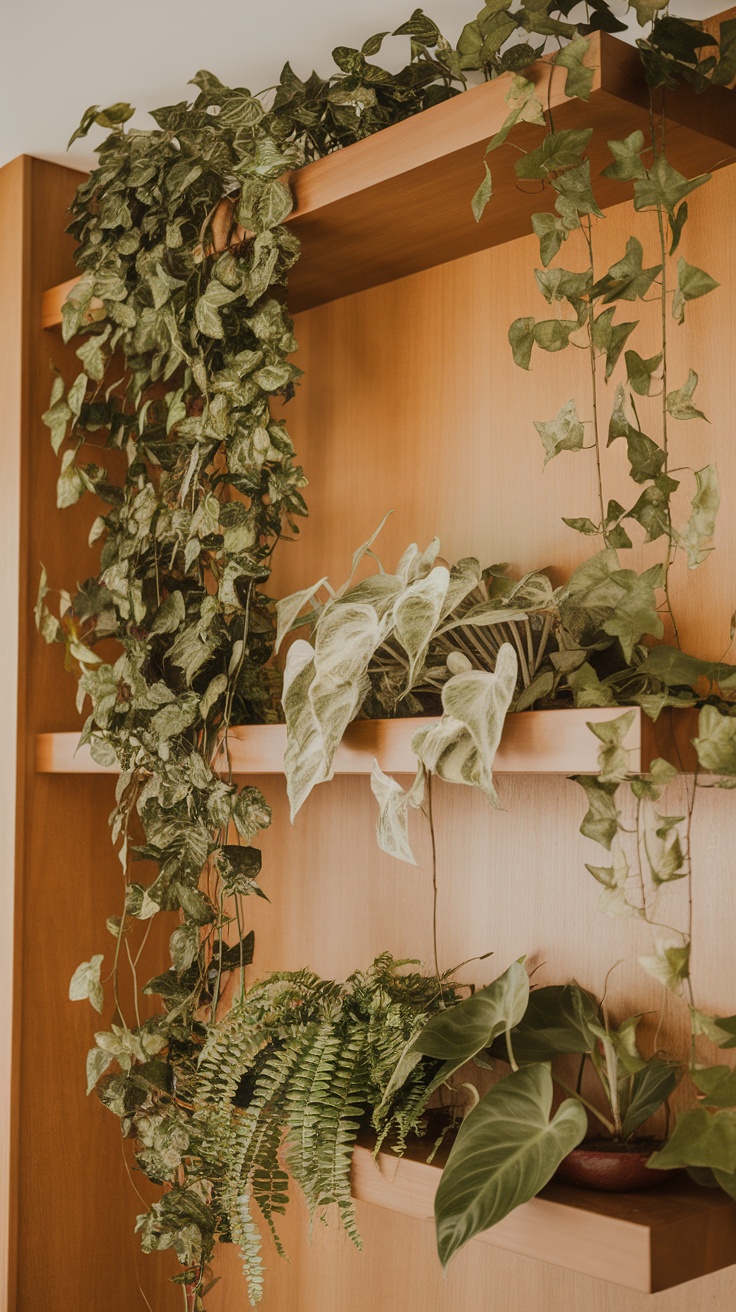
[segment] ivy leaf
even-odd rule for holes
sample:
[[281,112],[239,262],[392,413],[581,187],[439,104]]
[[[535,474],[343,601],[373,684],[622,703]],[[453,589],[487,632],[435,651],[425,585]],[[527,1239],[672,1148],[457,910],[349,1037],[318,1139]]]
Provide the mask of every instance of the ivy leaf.
[[695,473],[697,489],[691,503],[692,510],[684,531],[676,533],[676,543],[686,551],[689,569],[697,568],[707,557],[714,548],[708,544],[714,533],[717,513],[720,503],[720,491],[716,465],[708,465]]
[[644,178],[637,180],[634,185],[634,208],[638,211],[654,207],[661,207],[665,209],[672,225],[675,219],[675,210],[684,197],[710,180],[710,174],[703,174],[688,180],[676,170],[663,155],[659,155],[656,159]]
[[698,375],[690,368],[687,380],[680,389],[674,390],[668,393],[666,399],[666,408],[669,414],[676,420],[683,421],[694,419],[703,419],[708,422],[704,413],[695,407],[692,400],[693,394],[698,382]]
[[182,974],[196,959],[200,944],[200,930],[198,925],[189,921],[179,926],[172,932],[169,945],[172,964],[178,974]]
[[637,326],[637,322],[626,322],[618,324],[614,324],[615,307],[611,307],[598,315],[594,321],[592,332],[594,347],[606,355],[605,378],[609,379],[622,352],[627,339]]
[[691,1007],[691,1019],[693,1034],[706,1036],[712,1043],[721,1048],[728,1049],[736,1047],[736,1016],[726,1017],[713,1017]]
[[552,179],[552,185],[559,195],[575,208],[576,212],[580,214],[592,214],[603,218],[603,213],[598,206],[595,200],[591,185],[590,174],[590,160],[586,158],[583,162]]
[[631,301],[645,297],[655,279],[661,271],[662,264],[643,269],[643,247],[636,237],[631,237],[627,242],[626,253],[622,259],[610,267],[606,275],[596,283],[592,293],[603,298],[603,304],[618,299]]
[[671,991],[677,994],[681,993],[683,981],[689,977],[690,948],[688,944],[683,945],[676,942],[661,942],[656,945],[655,955],[639,957],[639,963],[647,972]]
[[684,322],[685,305],[688,301],[699,298],[721,285],[703,270],[689,264],[682,257],[678,260],[677,273],[677,287],[672,306],[672,315],[679,324]]
[[211,338],[220,339],[224,337],[224,328],[219,313],[219,309],[235,300],[239,294],[239,290],[234,290],[227,287],[214,276],[207,285],[203,294],[196,303],[194,310],[194,319],[197,327],[204,336]]
[[714,705],[704,705],[699,712],[698,737],[693,741],[700,765],[707,772],[719,775],[736,776],[736,718],[721,713]]
[[684,226],[687,221],[689,210],[687,201],[683,201],[675,212],[674,217],[670,217],[670,226],[672,237],[671,243],[669,251],[670,256],[674,254],[678,246]]
[[660,10],[667,7],[669,0],[630,0],[629,7],[634,9],[636,13],[639,25],[643,27],[647,25],[653,21]]
[[93,1091],[102,1076],[108,1069],[114,1059],[114,1053],[95,1047],[88,1051],[86,1062],[87,1096]]
[[569,301],[577,311],[583,303],[584,298],[590,294],[592,287],[590,271],[575,273],[563,269],[557,268],[549,270],[535,270],[535,280],[540,291],[549,304],[565,299]]
[[704,1094],[704,1105],[711,1107],[736,1107],[736,1071],[730,1067],[723,1065],[690,1068],[690,1075],[697,1089]]
[[546,213],[537,213],[532,216],[532,227],[540,243],[540,257],[545,269],[557,253],[570,232],[580,227],[580,219],[573,203],[559,195],[554,207],[558,214]]
[[649,396],[653,375],[660,366],[663,358],[662,353],[644,360],[635,350],[628,350],[625,354],[625,359],[627,374],[627,380],[632,389],[638,394],[644,396]]
[[661,566],[655,565],[640,575],[631,570],[619,570],[610,577],[622,588],[622,594],[615,607],[613,615],[604,622],[602,627],[605,632],[618,638],[627,664],[631,663],[634,648],[645,634],[661,639],[664,631],[662,621],[658,612],[654,588],[661,585]]
[[565,1099],[550,1120],[554,1087],[548,1065],[536,1064],[515,1071],[494,1085],[464,1120],[444,1168],[435,1200],[435,1215],[439,1256],[444,1269],[456,1251],[475,1235],[497,1223],[516,1206],[534,1197],[553,1175],[563,1158],[585,1137],[588,1119],[580,1103],[572,1098]]
[[711,1113],[702,1106],[680,1113],[665,1146],[650,1157],[647,1164],[658,1169],[679,1169],[690,1166],[711,1168],[717,1175],[736,1173],[736,1112],[729,1110],[721,1110]]
[[650,487],[646,488],[626,517],[636,520],[646,530],[646,542],[656,541],[660,536],[669,532],[670,526],[670,515],[667,491],[659,485],[659,479]]
[[54,453],[58,454],[65,437],[68,424],[72,417],[72,412],[66,397],[64,380],[61,375],[57,374],[53,382],[49,406],[42,416],[42,422],[50,429],[51,443]]
[[508,339],[512,349],[513,358],[516,364],[525,369],[529,369],[534,342],[534,333],[535,321],[533,317],[526,316],[516,319],[511,325],[508,331]]
[[244,895],[262,892],[253,884],[260,872],[262,864],[262,852],[254,847],[235,844],[227,844],[218,850],[216,857],[225,892],[229,895]]
[[75,971],[69,985],[69,999],[73,1001],[88,999],[98,1013],[102,1012],[104,997],[101,981],[101,966],[104,959],[103,954],[94,954],[88,962],[82,962]]
[[575,782],[579,783],[585,792],[588,808],[580,827],[580,833],[611,851],[613,841],[617,834],[620,814],[615,799],[619,784],[615,782],[604,783],[594,776],[575,776]]
[[57,508],[61,509],[66,508],[76,503],[88,488],[80,470],[75,463],[75,450],[69,449],[64,452],[62,459],[61,470],[57,480],[56,491]]
[[644,134],[638,129],[622,140],[612,140],[607,142],[608,147],[614,157],[614,161],[602,171],[602,176],[623,181],[645,179],[647,175],[645,167],[641,159],[641,155],[644,148]]
[[599,752],[599,778],[602,783],[620,783],[625,779],[629,769],[629,755],[624,743],[637,713],[630,710],[612,720],[597,722],[587,722],[587,726],[599,740],[602,746]]
[[492,177],[488,164],[484,160],[484,176],[472,198],[471,204],[472,211],[476,222],[479,222],[491,197],[493,192]]
[[535,421],[534,425],[540,436],[546,453],[544,464],[564,450],[580,450],[584,442],[584,426],[578,418],[574,399],[567,402],[558,413],[555,419],[547,422]]
[[562,517],[562,522],[575,531],[587,536],[595,536],[601,531],[599,526],[587,517],[573,517],[575,518]]
[[552,62],[568,70],[565,85],[565,96],[570,97],[578,97],[588,102],[593,81],[595,69],[585,66],[585,57],[588,53],[590,42],[583,37],[578,35],[561,48],[552,58]]
[[552,173],[581,165],[583,159],[583,155],[592,135],[592,129],[567,129],[559,132],[550,132],[538,148],[525,154],[516,161],[515,168],[518,179],[548,179]]

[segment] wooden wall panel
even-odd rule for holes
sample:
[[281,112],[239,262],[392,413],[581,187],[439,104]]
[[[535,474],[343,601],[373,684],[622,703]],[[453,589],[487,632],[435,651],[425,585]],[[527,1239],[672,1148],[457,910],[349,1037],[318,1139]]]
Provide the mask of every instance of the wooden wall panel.
[[6,738],[0,766],[0,881],[3,911],[0,927],[0,1051],[6,1056],[0,1067],[0,1307],[5,1290],[15,1283],[16,1210],[10,1206],[12,1183],[17,1170],[16,1149],[17,1062],[13,1022],[16,836],[22,833],[23,791],[16,788],[18,767],[22,768],[24,741],[17,736],[19,678],[24,668],[20,660],[18,627],[19,607],[21,434],[23,408],[24,356],[22,317],[27,269],[23,257],[28,170],[21,159],[0,171],[0,397],[0,553],[4,564],[0,576],[0,610],[9,619],[0,652],[0,719]]
[[[51,360],[71,371],[77,362],[58,334],[41,331],[39,311],[42,289],[73,273],[72,242],[64,233],[66,208],[81,174],[30,158],[8,168],[25,171],[24,242],[19,241],[13,255],[25,272],[22,318],[2,327],[24,339],[22,410],[3,435],[3,463],[15,458],[21,469],[21,492],[2,481],[3,505],[15,496],[16,518],[10,508],[2,514],[2,536],[14,534],[20,567],[11,575],[12,548],[3,556],[3,573],[16,598],[5,609],[9,651],[18,608],[19,680],[18,750],[19,834],[15,886],[17,900],[15,1036],[13,1074],[15,1105],[14,1169],[10,1192],[11,1214],[15,1222],[17,1279],[9,1294],[8,1312],[45,1312],[51,1302],[61,1312],[81,1309],[145,1308],[142,1288],[157,1312],[180,1310],[182,1294],[166,1282],[174,1262],[146,1262],[132,1231],[140,1203],[125,1166],[118,1122],[95,1098],[84,1100],[84,1062],[94,1029],[109,1021],[109,1008],[101,1022],[87,1005],[67,1001],[68,982],[77,963],[106,948],[105,919],[123,893],[120,869],[110,843],[107,819],[114,801],[114,780],[37,777],[31,750],[36,732],[45,728],[72,729],[80,724],[74,705],[75,681],[64,672],[61,648],[47,648],[35,633],[32,614],[41,560],[47,566],[52,586],[69,586],[96,570],[95,555],[86,545],[93,509],[90,500],[60,515],[54,509],[58,464],[40,417],[48,403]],[[9,857],[8,835],[3,833],[4,858]],[[155,945],[147,963],[154,972]],[[2,727],[12,735],[10,716]]]
[[[533,280],[538,245],[529,238],[300,315],[296,329],[305,378],[287,415],[309,478],[309,515],[300,544],[279,549],[273,590],[277,596],[328,573],[337,584],[348,575],[352,550],[394,509],[376,549],[388,568],[411,539],[423,544],[437,531],[448,559],[475,552],[485,564],[505,559],[518,571],[554,562],[557,581],[591,552],[592,543],[567,530],[560,516],[592,514],[596,500],[591,456],[563,455],[542,472],[542,448],[531,421],[549,418],[573,395],[588,418],[584,355],[535,356],[530,375],[513,366],[506,338],[508,323],[519,314],[544,314]],[[609,919],[598,912],[598,888],[583,869],[599,850],[578,835],[583,794],[568,780],[502,777],[498,780],[505,811],[492,813],[476,792],[437,785],[440,965],[492,950],[492,961],[464,968],[463,977],[485,982],[526,951],[541,983],[574,978],[600,993],[614,963],[608,994],[613,1016],[665,1008],[662,1041],[685,1056],[687,1027],[684,1010],[637,965],[656,937],[645,925]],[[426,837],[416,819],[419,871],[384,858],[372,842],[375,808],[367,779],[340,777],[316,790],[291,829],[282,783],[269,777],[260,781],[274,808],[274,828],[265,836],[263,885],[272,901],[252,907],[257,942],[254,972],[307,965],[339,978],[385,949],[431,962],[431,891]],[[264,1312],[377,1312],[387,1306],[435,1312],[517,1311],[641,1312],[652,1305],[659,1312],[729,1312],[736,1295],[736,1267],[656,1297],[655,1304],[642,1295],[472,1243],[442,1281],[430,1225],[359,1205],[366,1252],[354,1254],[343,1235],[317,1227],[310,1248],[299,1213],[284,1227],[292,1262],[270,1261]],[[689,307],[685,327],[672,326],[671,388],[682,384],[691,365],[701,376],[701,404],[711,423],[672,424],[673,465],[718,463],[724,495],[714,554],[695,576],[678,566],[673,592],[685,644],[702,655],[721,656],[729,645],[729,619],[736,603],[736,451],[730,435],[736,403],[736,330],[729,291],[736,283],[736,250],[723,237],[725,218],[736,206],[736,168],[726,168],[695,198],[682,253],[719,280],[723,289]],[[730,890],[730,855],[736,842],[736,815],[731,795],[707,793],[699,797],[694,838],[695,860],[693,977],[698,1006],[729,1013],[736,1009],[736,980],[731,966],[736,914]],[[602,270],[622,255],[633,215],[628,204],[614,209],[596,229],[597,267]],[[246,1307],[238,1255],[222,1248],[212,1312]],[[606,474],[606,495],[632,500],[622,442]],[[685,924],[685,888],[667,890],[666,919]],[[648,319],[641,354],[657,351],[656,306],[636,306]],[[657,545],[621,555],[641,567],[657,557]],[[582,254],[570,242],[565,267],[582,267]],[[645,262],[657,262],[652,228],[645,239]],[[641,420],[654,422],[656,401],[642,403]],[[608,387],[608,407],[620,369]],[[656,1020],[642,1022],[650,1037]]]
[[[375,548],[388,568],[411,539],[424,543],[438,533],[447,559],[476,552],[485,564],[507,560],[517,571],[553,564],[559,581],[596,546],[561,523],[561,516],[596,515],[596,492],[593,453],[563,453],[542,470],[543,450],[532,421],[550,419],[574,396],[582,419],[592,416],[587,353],[573,348],[553,356],[535,350],[529,374],[514,366],[507,340],[508,325],[516,316],[551,314],[536,288],[533,271],[538,265],[538,242],[532,236],[321,307],[297,317],[298,360],[306,375],[285,415],[310,482],[307,495],[310,511],[299,546],[283,546],[277,554],[274,589],[278,594],[329,573],[339,583],[349,574],[352,551],[394,510]],[[736,265],[734,242],[723,240],[723,224],[736,199],[736,167],[723,168],[693,200],[681,250],[688,261],[708,270],[722,285],[715,293],[689,305],[683,328],[670,321],[672,353],[669,388],[681,386],[691,365],[702,378],[696,395],[710,422],[670,423],[673,468],[688,464],[698,468],[716,457],[724,493],[715,555],[693,576],[680,565],[673,590],[676,612],[682,612],[683,644],[713,657],[723,653],[736,598],[731,560],[735,538],[736,448],[729,438],[736,397],[736,319],[730,310]],[[627,203],[613,208],[595,228],[596,268],[601,272],[623,255],[627,236],[634,230],[643,239],[646,265],[658,262],[655,226],[648,216],[635,216]],[[634,503],[623,441],[607,452],[604,496]],[[644,357],[658,350],[658,307],[635,302],[625,317],[643,319],[637,348]],[[582,241],[572,237],[560,255],[564,267],[584,268]],[[640,420],[657,436],[658,400],[641,399]],[[604,393],[605,429],[616,382],[624,376],[622,359]],[[632,553],[637,567],[659,558],[660,543]],[[693,488],[685,475],[680,500],[681,518],[686,519]]]

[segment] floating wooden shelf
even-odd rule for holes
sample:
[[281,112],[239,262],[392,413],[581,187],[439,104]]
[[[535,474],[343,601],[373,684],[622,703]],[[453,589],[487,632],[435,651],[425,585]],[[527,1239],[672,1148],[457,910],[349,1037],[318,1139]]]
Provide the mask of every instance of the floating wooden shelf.
[[[592,710],[565,709],[520,712],[507,717],[494,768],[497,773],[570,774],[597,772],[599,741],[588,728],[588,723],[617,719],[627,708],[618,707]],[[417,762],[409,744],[417,728],[436,723],[436,717],[358,721],[350,725],[335,757],[335,773],[369,774],[375,758],[388,773],[414,773]],[[696,716],[688,711],[662,716],[654,726],[638,707],[626,741],[632,773],[645,772],[654,756],[664,756],[682,769],[692,769],[694,757],[691,741],[696,732]],[[230,758],[235,775],[282,774],[286,735],[285,725],[257,725],[232,728],[229,737]],[[42,773],[117,773],[117,767],[103,767],[94,762],[87,747],[78,748],[78,733],[39,733],[36,742],[36,770]],[[226,754],[221,748],[214,763],[223,773],[227,768]]]
[[[473,218],[469,202],[481,179],[485,146],[509,113],[504,99],[512,79],[509,73],[310,164],[290,175],[296,203],[288,222],[303,244],[303,255],[289,277],[289,306],[294,313],[531,233],[531,213],[553,209],[556,193],[536,182],[518,182],[513,168],[518,152],[502,147],[493,157],[494,196],[479,224]],[[589,103],[564,97],[565,71],[542,60],[529,71],[544,102],[553,108],[555,129],[593,127],[589,151],[597,199],[603,208],[630,198],[631,185],[596,176],[611,159],[605,143],[641,129],[649,140],[648,94],[638,50],[601,32],[592,36],[587,61],[595,72]],[[736,150],[736,114],[731,91],[716,86],[700,97],[688,86],[666,93],[668,156],[672,164],[689,177],[731,162]],[[61,306],[74,281],[50,289],[43,296],[42,323],[45,328],[61,322]],[[519,124],[514,140],[524,148],[534,148],[540,139],[540,127]]]
[[[620,1195],[586,1191],[553,1182],[538,1197],[521,1206],[494,1227],[478,1236],[479,1240],[516,1253],[643,1292],[654,1293],[691,1280],[736,1263],[736,1204],[720,1191],[703,1189],[679,1176],[663,1186],[641,1193]],[[352,1192],[356,1199],[424,1220],[433,1218],[434,1199],[443,1164],[440,1155],[431,1166],[422,1159],[427,1149],[411,1149],[401,1160],[383,1151],[375,1161],[369,1147],[358,1147],[353,1155]]]

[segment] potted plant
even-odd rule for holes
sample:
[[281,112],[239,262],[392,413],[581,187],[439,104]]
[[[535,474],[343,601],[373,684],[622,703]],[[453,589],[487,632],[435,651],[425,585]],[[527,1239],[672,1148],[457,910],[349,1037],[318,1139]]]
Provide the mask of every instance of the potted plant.
[[[488,1057],[506,1060],[512,1070],[481,1096],[471,1083],[473,1106],[464,1119],[449,1154],[436,1195],[435,1210],[438,1250],[443,1267],[472,1236],[498,1223],[515,1208],[535,1196],[561,1169],[592,1188],[637,1188],[647,1168],[632,1141],[635,1131],[662,1106],[679,1082],[679,1065],[657,1055],[645,1060],[638,1051],[635,1035],[639,1017],[630,1018],[614,1031],[593,996],[575,984],[530,990],[528,974],[519,960],[490,986],[430,1019],[404,1053],[388,1090],[392,1091],[422,1058],[430,1056],[443,1063],[429,1088],[436,1089],[470,1060],[486,1066]],[[593,1064],[608,1105],[604,1112],[581,1093],[581,1077],[572,1088],[552,1066],[557,1058],[574,1055]],[[608,1138],[602,1148],[597,1140],[586,1148],[591,1115],[605,1128]],[[553,1112],[555,1084],[565,1097]],[[648,1158],[652,1147],[647,1144],[643,1157]],[[665,1173],[651,1172],[652,1180]]]

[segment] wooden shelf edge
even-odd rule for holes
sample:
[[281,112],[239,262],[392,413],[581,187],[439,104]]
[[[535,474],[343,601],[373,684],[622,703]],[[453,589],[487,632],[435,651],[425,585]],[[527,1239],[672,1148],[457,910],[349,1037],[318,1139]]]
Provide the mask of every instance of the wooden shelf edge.
[[[494,768],[497,774],[596,774],[600,744],[587,725],[619,718],[627,707],[608,708],[525,711],[507,717]],[[417,766],[410,742],[417,729],[436,723],[436,717],[357,721],[350,725],[335,757],[335,774],[369,774],[375,758],[387,773],[413,774]],[[663,756],[681,769],[692,770],[695,758],[691,740],[695,734],[697,712],[668,712],[654,726],[638,707],[636,711],[626,742],[633,774],[647,771],[653,757]],[[233,772],[238,775],[283,774],[283,759],[287,740],[284,724],[235,727],[229,734],[229,751]],[[117,767],[103,767],[93,761],[88,747],[79,748],[77,733],[39,733],[36,740],[36,770],[40,773],[64,774],[118,773]],[[221,748],[214,764],[222,773],[228,769],[227,753]]]
[[[594,1193],[552,1183],[538,1197],[521,1206],[476,1240],[532,1258],[646,1293],[655,1293],[736,1263],[736,1204],[718,1191],[704,1190],[686,1180],[675,1180],[645,1193],[626,1195]],[[354,1199],[425,1221],[433,1220],[434,1198],[442,1168],[406,1155],[400,1159],[382,1151],[375,1160],[370,1147],[358,1146],[353,1154],[352,1189]]]
[[[304,166],[290,175],[296,206],[287,221],[303,243],[303,255],[290,276],[289,306],[295,313],[530,233],[530,215],[536,208],[551,208],[554,193],[545,199],[519,190],[511,157],[494,161],[496,197],[479,225],[472,219],[469,200],[482,174],[483,147],[503,123],[509,109],[504,99],[512,78],[510,72]],[[588,104],[565,97],[563,71],[543,59],[526,71],[544,101],[556,111],[556,128],[592,125],[595,172],[604,165],[605,139],[647,126],[648,94],[638,53],[630,46],[605,33],[593,33],[586,61],[595,72]],[[672,130],[673,162],[681,171],[714,169],[728,162],[728,151],[736,151],[736,120],[732,91],[716,86],[700,97],[687,85],[667,95],[667,120]],[[43,293],[41,324],[47,329],[61,322],[61,307],[75,279]],[[628,198],[625,184],[598,179],[599,202],[605,208]],[[537,142],[533,128],[518,126],[527,145]]]

